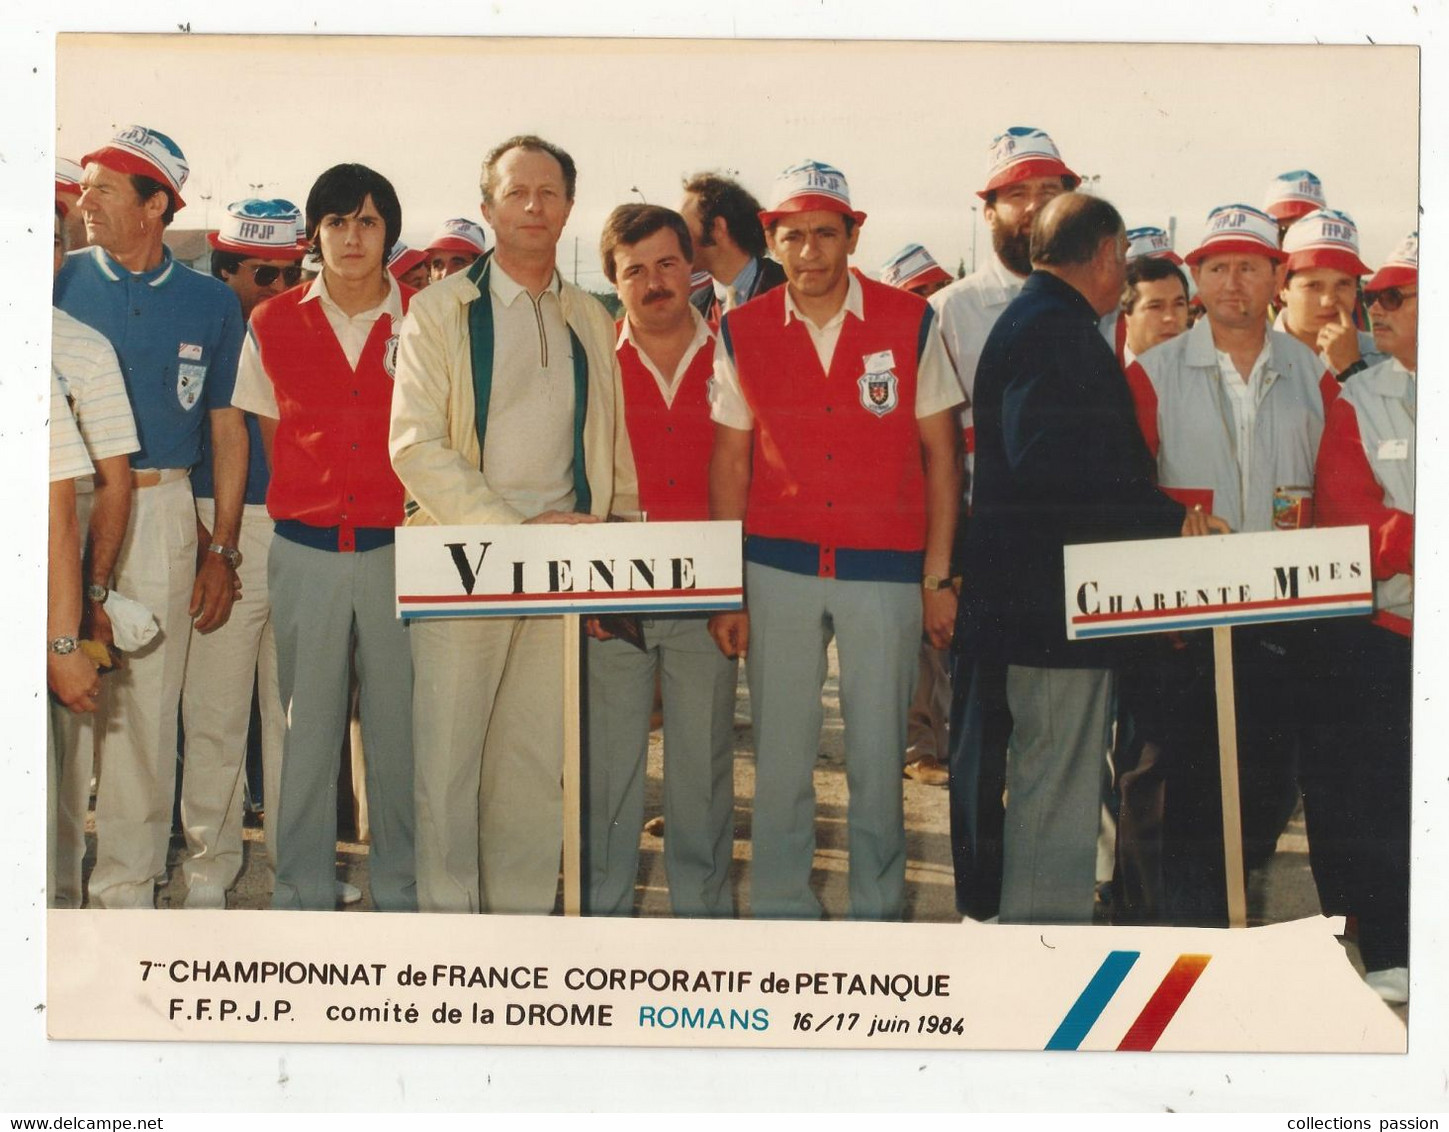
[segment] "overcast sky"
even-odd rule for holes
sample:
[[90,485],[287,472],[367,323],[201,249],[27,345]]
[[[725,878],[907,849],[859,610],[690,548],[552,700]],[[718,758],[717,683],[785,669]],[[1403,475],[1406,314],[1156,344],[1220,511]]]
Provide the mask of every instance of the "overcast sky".
[[66,35],[58,41],[57,151],[76,160],[130,122],[160,129],[179,143],[192,167],[177,228],[215,226],[226,202],[252,195],[288,197],[300,206],[318,172],[338,161],[361,161],[390,177],[404,206],[404,239],[419,247],[448,216],[477,217],[479,158],[497,141],[518,132],[535,132],[569,149],[581,170],[575,211],[559,251],[560,267],[571,275],[577,240],[581,282],[603,287],[595,248],[603,219],[617,203],[640,199],[677,206],[682,175],[708,167],[732,171],[764,201],[776,172],[806,157],[827,161],[847,174],[855,205],[869,214],[855,262],[871,271],[903,244],[919,240],[951,268],[972,260],[972,224],[981,258],[989,241],[978,208],[989,141],[1009,125],[1038,126],[1052,135],[1068,164],[1122,210],[1129,226],[1176,223],[1179,251],[1192,247],[1212,206],[1241,201],[1260,206],[1270,177],[1304,167],[1320,175],[1330,204],[1359,221],[1366,259],[1377,263],[1413,225],[1417,191],[1417,52],[1410,48],[734,41],[192,36]]

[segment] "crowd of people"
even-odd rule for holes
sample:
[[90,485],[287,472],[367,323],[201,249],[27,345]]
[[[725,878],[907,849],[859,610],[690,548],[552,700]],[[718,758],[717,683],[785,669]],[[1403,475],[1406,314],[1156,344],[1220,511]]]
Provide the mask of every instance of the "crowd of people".
[[[181,721],[185,907],[222,909],[241,869],[246,736],[256,688],[274,908],[328,910],[349,897],[336,878],[336,790],[349,717],[360,718],[372,905],[380,910],[549,914],[555,907],[563,833],[562,626],[552,617],[397,619],[393,541],[397,526],[733,519],[744,523],[745,609],[647,618],[631,634],[587,623],[584,880],[590,914],[633,913],[652,707],[662,696],[664,861],[677,916],[732,917],[733,712],[740,660],[750,689],[755,766],[748,912],[759,918],[814,918],[815,768],[829,644],[838,652],[847,780],[850,916],[899,920],[906,896],[903,776],[949,789],[957,906],[974,919],[1058,923],[1122,923],[1221,924],[1227,919],[1212,650],[1199,631],[1108,641],[1068,640],[1063,612],[1063,546],[1079,543],[1367,524],[1376,599],[1374,617],[1240,627],[1234,639],[1245,866],[1263,864],[1301,796],[1322,908],[1351,916],[1370,981],[1387,1000],[1406,1001],[1417,239],[1410,235],[1375,272],[1359,258],[1356,226],[1304,169],[1273,179],[1263,208],[1231,202],[1211,212],[1201,244],[1180,258],[1161,229],[1128,227],[1110,202],[1086,192],[1045,131],[1013,126],[991,141],[980,198],[993,243],[983,266],[956,280],[915,243],[868,276],[849,264],[866,220],[840,169],[807,160],[780,173],[764,208],[741,183],[712,172],[686,178],[679,208],[622,204],[605,221],[599,255],[624,311],[618,321],[556,269],[557,246],[575,201],[576,165],[565,150],[531,134],[506,139],[482,162],[482,220],[449,219],[422,251],[401,242],[402,207],[388,178],[358,163],[322,171],[305,201],[240,199],[211,234],[210,277],[178,264],[165,241],[189,173],[181,148],[160,131],[134,125],[57,173],[50,637],[50,899],[53,907],[150,908],[166,875]],[[83,887],[84,826],[94,777],[96,859]],[[1098,868],[1104,836],[1116,865]]]

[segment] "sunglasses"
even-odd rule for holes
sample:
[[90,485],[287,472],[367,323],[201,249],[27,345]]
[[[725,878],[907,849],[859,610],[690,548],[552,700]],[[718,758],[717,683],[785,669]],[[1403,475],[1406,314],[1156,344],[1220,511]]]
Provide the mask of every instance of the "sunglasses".
[[260,287],[270,287],[280,276],[287,287],[291,287],[300,282],[302,270],[300,264],[292,264],[282,268],[270,265],[254,265],[250,267],[256,285]]
[[1399,310],[1405,300],[1416,297],[1418,291],[1411,291],[1407,292],[1397,287],[1392,287],[1379,291],[1365,291],[1363,295],[1365,306],[1371,308],[1376,304],[1381,306],[1386,312],[1393,312]]

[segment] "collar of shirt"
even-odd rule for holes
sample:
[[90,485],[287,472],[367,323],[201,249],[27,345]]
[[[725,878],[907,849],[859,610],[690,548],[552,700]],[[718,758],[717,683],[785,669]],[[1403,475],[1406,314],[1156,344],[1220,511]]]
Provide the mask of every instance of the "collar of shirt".
[[153,287],[159,287],[170,277],[175,266],[173,255],[169,247],[163,244],[163,254],[162,261],[156,268],[141,272],[132,272],[111,257],[98,245],[91,248],[93,262],[102,275],[114,283],[124,279],[133,279]]
[[732,309],[742,301],[742,296],[749,293],[759,273],[759,260],[752,256],[747,263],[728,284],[713,280],[713,292],[724,310]]
[[848,283],[846,297],[840,308],[825,324],[818,326],[800,311],[795,304],[788,283],[784,288],[784,324],[788,326],[792,319],[799,319],[815,332],[837,331],[842,324],[846,313],[852,314],[858,319],[864,319],[863,304],[863,291],[853,271],[847,270]]
[[390,272],[384,272],[389,291],[380,303],[355,315],[347,315],[331,296],[325,282],[325,271],[314,278],[300,302],[320,300],[328,313],[355,322],[374,322],[383,314],[389,314],[396,323],[403,318],[400,285]]
[[621,329],[615,349],[622,347],[626,342],[634,349],[642,363],[654,378],[666,404],[672,407],[672,402],[690,366],[700,350],[710,346],[712,354],[713,331],[692,303],[688,307],[694,322],[694,336],[682,356],[671,378],[666,379],[646,352],[635,341],[627,314],[621,321]]
[[[532,297],[528,290],[504,271],[495,259],[489,271],[489,291],[505,307],[510,306],[522,295],[528,295],[532,302]],[[550,283],[545,289],[544,294],[553,293],[561,302],[562,281],[555,267]]]
[[1005,305],[1019,294],[1025,282],[1025,278],[1017,275],[1008,269],[993,249],[986,263],[979,272],[981,283],[981,293],[985,301],[994,305]]

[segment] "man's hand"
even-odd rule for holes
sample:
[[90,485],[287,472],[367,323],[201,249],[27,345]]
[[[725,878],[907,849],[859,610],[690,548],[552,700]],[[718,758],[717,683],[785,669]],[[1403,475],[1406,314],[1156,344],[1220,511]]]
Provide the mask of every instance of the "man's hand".
[[48,686],[63,705],[78,714],[95,711],[100,685],[98,667],[82,651],[77,650],[67,654],[48,653],[47,668]]
[[595,523],[600,521],[598,517],[587,513],[557,511],[551,510],[542,513],[524,521],[527,524],[574,524]]
[[923,622],[923,631],[933,647],[939,649],[948,647],[953,637],[957,611],[957,597],[954,589],[948,587],[940,590],[922,590]]
[[712,638],[725,656],[731,659],[746,656],[749,639],[749,616],[747,611],[732,611],[713,614],[708,621],[708,630]]
[[1193,537],[1211,534],[1224,534],[1231,533],[1231,529],[1227,522],[1216,515],[1205,512],[1199,504],[1186,510],[1181,530],[1181,537]]
[[614,639],[614,635],[602,627],[599,617],[585,617],[582,622],[583,631],[586,636],[599,641]]
[[1336,375],[1361,359],[1357,331],[1347,311],[1340,309],[1338,321],[1327,324],[1318,332],[1317,347]]
[[233,603],[240,594],[240,583],[233,569],[220,555],[208,552],[197,572],[190,604],[188,611],[198,632],[207,633],[219,628],[228,620]]
[[86,597],[80,633],[81,638],[93,640],[109,646],[114,643],[112,626],[104,605]]

